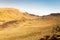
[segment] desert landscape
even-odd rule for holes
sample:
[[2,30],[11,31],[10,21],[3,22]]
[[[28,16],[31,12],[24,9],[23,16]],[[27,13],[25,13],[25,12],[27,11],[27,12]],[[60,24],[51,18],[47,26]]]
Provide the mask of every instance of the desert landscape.
[[60,13],[52,13],[48,15],[40,16],[28,13],[29,12],[23,12],[17,9],[13,8],[0,8],[0,40],[60,40]]

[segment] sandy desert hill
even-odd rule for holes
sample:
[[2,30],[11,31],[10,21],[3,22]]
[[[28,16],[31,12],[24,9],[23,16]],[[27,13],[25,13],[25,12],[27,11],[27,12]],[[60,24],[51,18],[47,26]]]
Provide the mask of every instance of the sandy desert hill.
[[[0,20],[1,22],[5,22],[10,21],[16,19],[21,18],[22,14],[21,15],[22,12],[16,9],[12,8],[0,8]],[[17,15],[18,15],[18,16],[17,17]]]
[[[50,39],[52,35],[55,34],[60,34],[60,13],[53,13],[49,15],[42,16],[38,16],[36,15],[30,14],[26,12],[25,13],[18,10],[19,9],[9,8],[0,8],[0,40],[41,40],[39,39],[47,35],[51,36],[50,37]],[[58,27],[58,28],[57,29],[57,27]]]

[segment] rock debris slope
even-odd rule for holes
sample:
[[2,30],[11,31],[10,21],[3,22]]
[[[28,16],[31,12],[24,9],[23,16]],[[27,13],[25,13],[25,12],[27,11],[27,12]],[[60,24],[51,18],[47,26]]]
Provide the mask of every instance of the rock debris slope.
[[59,34],[60,36],[60,13],[53,13],[49,15],[42,16],[38,16],[36,15],[30,14],[26,12],[25,13],[21,12],[16,9],[12,8],[0,8],[0,40],[43,40],[40,38],[44,38],[42,39],[46,40],[44,37],[47,36],[49,36],[49,39],[47,39],[48,40],[50,39],[53,40],[51,39],[54,34],[56,35]]

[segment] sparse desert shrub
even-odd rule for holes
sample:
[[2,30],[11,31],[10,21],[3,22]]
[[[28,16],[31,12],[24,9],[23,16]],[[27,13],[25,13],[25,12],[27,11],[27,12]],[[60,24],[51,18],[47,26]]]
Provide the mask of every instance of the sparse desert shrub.
[[60,32],[60,26],[58,25],[56,26],[54,26],[52,30],[53,33]]
[[[60,38],[57,38],[57,35],[55,33],[52,37],[51,35],[49,36],[46,35],[44,38],[39,39],[42,40],[60,40]],[[51,37],[50,38],[50,36],[51,36]]]
[[42,39],[38,39],[41,40],[46,40],[44,38],[40,38]]

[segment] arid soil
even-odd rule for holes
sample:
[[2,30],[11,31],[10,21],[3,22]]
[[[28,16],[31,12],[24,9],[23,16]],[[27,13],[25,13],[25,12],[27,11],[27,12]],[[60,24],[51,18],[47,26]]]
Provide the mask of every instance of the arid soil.
[[0,40],[60,40],[60,13],[52,13],[49,15],[40,16],[32,14],[30,14],[27,12],[22,12],[17,9],[13,8],[0,8]]

